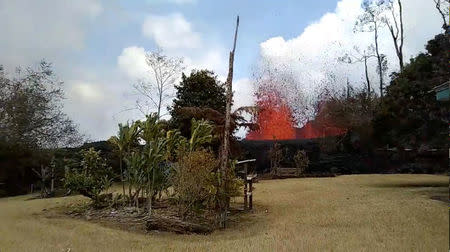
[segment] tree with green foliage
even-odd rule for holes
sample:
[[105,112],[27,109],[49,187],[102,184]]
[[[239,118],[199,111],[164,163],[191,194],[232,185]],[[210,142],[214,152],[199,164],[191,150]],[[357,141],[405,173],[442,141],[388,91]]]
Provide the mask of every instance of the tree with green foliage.
[[218,80],[216,75],[212,71],[204,70],[193,70],[189,76],[182,74],[182,80],[179,85],[175,85],[176,91],[176,97],[173,101],[173,105],[169,109],[172,118],[171,120],[174,127],[180,129],[183,136],[188,137],[190,132],[190,124],[192,116],[187,114],[183,110],[183,108],[193,108],[210,109],[223,115],[225,112],[225,108],[226,102],[224,85]]
[[64,180],[66,189],[78,192],[84,196],[88,197],[92,200],[95,207],[99,207],[106,203],[107,196],[102,194],[106,190],[112,185],[111,168],[106,165],[106,161],[100,157],[100,151],[95,151],[92,147],[89,150],[81,150],[82,160],[77,168],[70,170],[68,170]]
[[28,67],[24,69],[20,68],[16,69],[16,76],[11,78],[6,74],[0,65],[0,140],[14,144],[18,144],[33,148],[54,148],[81,144],[82,138],[78,132],[77,127],[62,110],[62,102],[64,98],[64,93],[62,88],[63,82],[58,80],[53,71],[51,64],[44,61],[42,61],[37,68]]
[[433,39],[429,41],[426,47],[427,51],[411,59],[410,63],[406,65],[401,73],[393,73],[391,83],[387,90],[385,98],[382,103],[382,107],[375,119],[374,124],[376,131],[376,139],[381,140],[381,143],[396,146],[407,146],[416,147],[421,144],[433,145],[437,147],[444,147],[446,143],[449,110],[448,101],[443,103],[438,102],[432,89],[436,86],[442,84],[450,79],[450,70],[447,63],[450,62],[450,42],[448,34],[439,34]]
[[[14,74],[7,73],[0,65],[0,184],[5,184],[4,188],[7,194],[25,193],[30,188],[30,184],[35,184],[38,177],[43,178],[42,167],[49,165],[51,158],[51,152],[57,148],[76,146],[82,143],[83,137],[78,131],[78,127],[63,111],[63,102],[64,98],[63,83],[56,76],[50,63],[43,61],[36,67],[18,68]],[[32,169],[40,171],[35,174]]]

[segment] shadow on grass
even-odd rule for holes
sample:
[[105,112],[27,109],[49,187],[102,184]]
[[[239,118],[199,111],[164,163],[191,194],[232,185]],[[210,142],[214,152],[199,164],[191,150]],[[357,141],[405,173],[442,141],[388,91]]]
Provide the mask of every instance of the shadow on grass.
[[440,182],[434,181],[433,182],[429,181],[422,182],[415,182],[404,183],[400,182],[392,183],[385,183],[373,185],[376,187],[383,188],[394,188],[415,189],[419,189],[421,194],[427,195],[430,199],[439,201],[447,203],[450,203],[449,194],[449,182],[441,181]]
[[376,187],[389,188],[411,188],[430,187],[449,187],[449,182],[439,181],[434,181],[432,182],[410,182],[404,183],[400,182],[392,183],[385,183],[377,184],[373,185]]

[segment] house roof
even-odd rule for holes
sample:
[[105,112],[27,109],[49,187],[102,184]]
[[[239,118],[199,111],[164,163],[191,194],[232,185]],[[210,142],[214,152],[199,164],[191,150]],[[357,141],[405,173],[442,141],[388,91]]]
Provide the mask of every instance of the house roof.
[[450,80],[446,82],[444,82],[444,83],[434,87],[432,90],[432,91],[437,92],[439,92],[446,89],[449,89],[450,85]]
[[440,85],[436,86],[431,90],[430,89],[430,93],[433,92],[436,94],[436,100],[439,101],[449,101],[450,99],[450,81],[448,81]]

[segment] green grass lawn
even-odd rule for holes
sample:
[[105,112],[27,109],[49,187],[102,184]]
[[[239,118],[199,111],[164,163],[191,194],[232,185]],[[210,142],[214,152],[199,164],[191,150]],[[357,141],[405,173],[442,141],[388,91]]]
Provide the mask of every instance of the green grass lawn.
[[65,218],[48,218],[43,214],[43,210],[84,200],[81,196],[48,199],[28,200],[31,195],[0,199],[0,251],[100,251],[150,251],[173,250],[204,251],[336,251],[449,251],[449,216],[448,203],[433,199],[429,197],[448,198],[449,177],[445,176],[425,175],[355,175],[330,178],[309,178],[261,181],[255,185],[254,202],[255,212],[244,215],[240,223],[231,223],[231,227],[225,230],[217,231],[210,235],[179,235],[167,233],[154,233],[146,234],[123,231],[84,220]]

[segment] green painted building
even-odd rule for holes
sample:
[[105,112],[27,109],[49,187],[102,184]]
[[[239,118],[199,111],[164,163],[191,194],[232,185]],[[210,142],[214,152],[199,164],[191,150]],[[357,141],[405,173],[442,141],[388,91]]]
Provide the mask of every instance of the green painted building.
[[450,81],[448,81],[438,86],[434,87],[432,91],[434,91],[436,96],[436,100],[441,101],[449,101],[450,99]]

